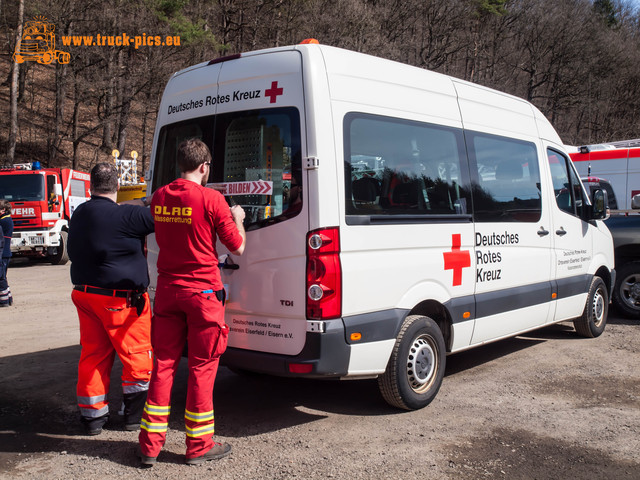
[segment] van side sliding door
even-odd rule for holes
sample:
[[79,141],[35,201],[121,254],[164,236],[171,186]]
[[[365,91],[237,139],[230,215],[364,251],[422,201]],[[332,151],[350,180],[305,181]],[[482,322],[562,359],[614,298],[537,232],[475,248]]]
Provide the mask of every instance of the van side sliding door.
[[551,300],[551,221],[548,208],[543,208],[539,152],[534,142],[470,131],[464,131],[471,169],[475,227],[476,283],[476,325],[472,340],[473,345],[543,325],[548,320]]

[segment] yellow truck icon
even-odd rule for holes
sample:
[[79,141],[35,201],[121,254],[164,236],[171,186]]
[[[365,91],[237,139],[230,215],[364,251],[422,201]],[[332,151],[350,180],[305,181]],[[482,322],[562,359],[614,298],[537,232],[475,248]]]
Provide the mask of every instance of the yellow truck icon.
[[68,64],[70,60],[70,53],[55,49],[55,24],[45,21],[33,20],[26,22],[22,38],[20,42],[16,47],[13,57],[17,63],[21,63],[34,60],[42,64],[49,64],[55,61],[61,64]]

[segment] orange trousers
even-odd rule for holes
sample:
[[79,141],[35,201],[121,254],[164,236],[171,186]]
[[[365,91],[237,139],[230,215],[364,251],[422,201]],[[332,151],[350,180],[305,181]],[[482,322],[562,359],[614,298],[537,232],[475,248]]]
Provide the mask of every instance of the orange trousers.
[[111,370],[117,353],[123,365],[122,377],[122,388],[125,395],[148,390],[153,362],[153,356],[150,338],[151,320],[151,311],[148,295],[144,294],[145,306],[139,317],[135,307],[127,307],[125,298],[112,297],[72,290],[72,299],[77,309],[80,327],[80,342],[82,347],[78,370],[77,397],[78,404],[82,417],[89,419],[99,418],[108,414],[108,396]]

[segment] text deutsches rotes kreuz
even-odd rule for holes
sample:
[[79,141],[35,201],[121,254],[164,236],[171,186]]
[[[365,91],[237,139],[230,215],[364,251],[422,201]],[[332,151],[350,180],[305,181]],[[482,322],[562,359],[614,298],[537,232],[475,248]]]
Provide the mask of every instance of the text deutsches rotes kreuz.
[[167,110],[169,115],[181,112],[204,107],[246,100],[250,100],[263,98],[261,90],[257,89],[255,90],[248,90],[246,91],[238,90],[226,95],[206,96],[205,98],[194,100],[192,99],[186,102],[182,102],[176,105],[169,105]]

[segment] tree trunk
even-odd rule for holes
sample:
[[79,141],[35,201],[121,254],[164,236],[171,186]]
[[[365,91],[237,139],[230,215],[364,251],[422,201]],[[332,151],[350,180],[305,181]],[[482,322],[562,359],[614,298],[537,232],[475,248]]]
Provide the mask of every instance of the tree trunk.
[[74,106],[72,120],[72,140],[73,150],[72,165],[72,169],[76,170],[78,165],[78,148],[79,144],[78,131],[79,111],[80,101],[79,88],[77,74],[74,77]]
[[66,92],[66,75],[67,65],[58,63],[57,62],[55,72],[55,80],[56,90],[55,103],[54,122],[52,142],[50,146],[48,163],[50,166],[55,164],[54,162],[57,155],[61,150],[61,146],[62,140],[61,135],[62,125],[64,121],[64,111]]
[[[17,104],[18,94],[19,64],[14,58],[13,65],[10,92],[10,129],[8,151],[6,163],[11,164],[15,161],[15,152],[17,140],[18,128],[18,108]],[[22,35],[22,28],[24,12],[24,0],[20,0],[18,16],[18,24],[16,34],[16,47],[20,46]]]

